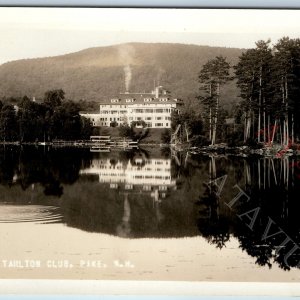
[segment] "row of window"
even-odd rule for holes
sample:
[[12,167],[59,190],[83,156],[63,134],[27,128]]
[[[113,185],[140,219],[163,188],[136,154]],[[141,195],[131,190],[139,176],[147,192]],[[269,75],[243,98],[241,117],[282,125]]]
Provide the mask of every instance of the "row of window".
[[[130,111],[132,113],[171,113],[171,109],[132,109],[134,110]],[[121,114],[125,114],[129,112],[125,110],[101,110],[100,114],[116,114],[120,113]]]
[[[131,190],[133,189],[133,185],[131,184],[125,184],[125,189],[127,190]],[[143,188],[143,190],[147,191],[151,191],[152,187],[148,185],[144,185]],[[116,189],[118,188],[118,184],[116,183],[110,183],[110,188]],[[159,190],[162,191],[167,191],[168,187],[166,186],[159,186]],[[164,195],[165,197],[165,194]]]
[[[127,98],[129,99],[125,99],[125,101],[126,103],[133,102],[137,99],[131,98]],[[111,99],[111,103],[117,103],[121,101],[121,99],[115,98],[116,99]],[[160,103],[161,102],[165,102],[169,100],[170,99],[166,97],[164,98],[159,98]],[[144,98],[144,102],[150,102],[156,98]]]
[[167,108],[169,109],[134,109],[133,108],[132,113],[171,113],[171,109]]
[[139,175],[135,175],[137,176],[133,176],[133,178],[138,179],[171,179],[171,176],[155,176]]
[[[166,118],[160,117],[154,117],[156,118],[152,117],[154,118],[150,117],[148,117],[144,118],[145,121],[160,120],[169,120],[167,121],[171,120],[171,117],[164,117]],[[132,118],[134,117],[129,117],[129,119],[130,121],[135,120],[140,121],[144,119],[142,117],[138,117]]]
[[[101,108],[111,108],[116,107],[116,105],[100,105]],[[127,108],[127,106],[125,105],[119,105],[119,108]]]
[[[138,104],[134,104],[134,108],[135,107],[139,106],[143,107],[152,106],[152,107],[154,106],[158,107],[163,105],[164,106],[176,106],[176,104],[173,105],[172,103],[165,104],[155,103],[147,104],[149,103],[142,103]],[[119,105],[100,105],[100,108],[104,109],[113,108],[117,109],[120,108],[128,108],[133,107],[133,105],[117,104]],[[164,102],[166,101],[162,101],[160,102]]]
[[[110,122],[121,122],[123,121],[119,119],[121,118],[110,118],[110,120],[106,122],[104,121],[97,124],[95,123],[97,122],[93,122],[93,126],[112,126]],[[170,125],[170,123],[154,123],[154,126],[152,123],[148,122],[146,122],[146,126],[150,128],[155,127],[159,127],[164,128],[164,127],[168,128]]]
[[102,109],[101,114],[120,114],[118,113],[122,114],[126,114],[128,112],[126,111],[120,111],[114,110],[116,111],[107,110],[103,110]]

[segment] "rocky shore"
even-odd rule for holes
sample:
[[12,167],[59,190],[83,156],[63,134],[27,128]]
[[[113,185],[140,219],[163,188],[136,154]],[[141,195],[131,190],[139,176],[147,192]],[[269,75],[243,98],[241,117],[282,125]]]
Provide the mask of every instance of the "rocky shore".
[[213,154],[211,153],[220,154],[224,154],[243,155],[247,156],[248,155],[255,155],[275,157],[290,156],[300,156],[300,149],[299,145],[296,147],[289,148],[287,147],[283,147],[279,145],[273,145],[272,147],[268,146],[264,146],[261,148],[257,149],[247,146],[242,146],[230,147],[225,144],[218,144],[214,145],[199,147],[190,147],[188,150],[193,154]]

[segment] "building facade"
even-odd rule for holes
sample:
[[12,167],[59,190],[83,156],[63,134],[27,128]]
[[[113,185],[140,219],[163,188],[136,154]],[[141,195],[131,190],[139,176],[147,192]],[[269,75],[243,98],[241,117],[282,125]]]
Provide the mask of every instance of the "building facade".
[[101,103],[99,113],[82,113],[81,115],[90,119],[94,126],[103,126],[112,127],[126,125],[132,125],[133,121],[138,126],[146,125],[146,127],[153,128],[171,128],[171,115],[173,111],[179,113],[180,106],[183,101],[176,99],[172,99],[169,93],[160,86],[155,88],[155,90],[150,93],[128,93],[130,92],[123,93],[105,103]]

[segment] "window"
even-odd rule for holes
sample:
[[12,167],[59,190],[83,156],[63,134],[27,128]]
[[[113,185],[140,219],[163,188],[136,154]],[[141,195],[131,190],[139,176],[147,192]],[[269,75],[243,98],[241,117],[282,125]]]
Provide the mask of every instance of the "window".
[[152,118],[151,117],[147,117],[144,119],[148,120],[152,120]]
[[162,117],[156,117],[156,120],[162,120]]
[[131,184],[126,184],[125,187],[126,190],[130,190],[133,189],[133,185]]
[[158,127],[163,127],[163,123],[155,123],[155,126]]

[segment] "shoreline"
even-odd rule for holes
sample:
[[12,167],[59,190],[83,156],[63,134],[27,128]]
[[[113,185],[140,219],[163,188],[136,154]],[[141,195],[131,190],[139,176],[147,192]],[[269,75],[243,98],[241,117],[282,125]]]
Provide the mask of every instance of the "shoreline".
[[157,142],[158,143],[139,143],[133,146],[110,144],[104,146],[96,142],[85,141],[60,141],[59,143],[53,142],[23,142],[25,143],[17,142],[0,142],[0,146],[19,146],[17,147],[26,146],[50,146],[56,148],[70,147],[79,148],[93,148],[97,147],[101,148],[103,147],[111,149],[137,149],[140,147],[149,147],[158,146],[161,148],[171,148],[178,152],[188,152],[192,154],[204,154],[211,155],[209,154],[224,155],[238,155],[247,156],[256,155],[266,157],[271,157],[276,158],[290,156],[300,156],[300,147],[298,144],[296,148],[297,149],[293,149],[285,147],[285,148],[278,145],[272,147],[252,148],[248,146],[242,146],[230,147],[224,144],[209,146],[192,147],[186,144],[182,145],[165,144]]

